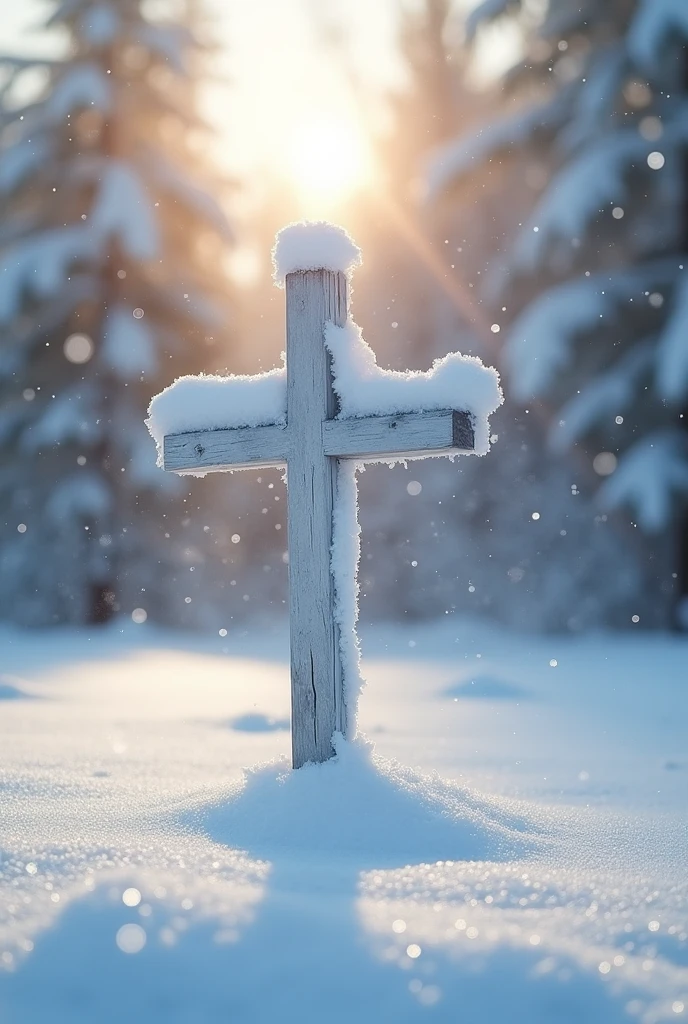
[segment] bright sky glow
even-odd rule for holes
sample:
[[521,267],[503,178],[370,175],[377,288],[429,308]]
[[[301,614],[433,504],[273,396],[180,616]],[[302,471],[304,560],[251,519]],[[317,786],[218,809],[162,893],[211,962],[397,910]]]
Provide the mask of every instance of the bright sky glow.
[[357,123],[344,117],[331,117],[324,114],[317,117],[307,118],[294,124],[286,148],[286,166],[301,201],[304,215],[313,219],[325,218],[339,202],[349,198],[357,191],[371,181],[373,173],[370,149]]
[[[233,172],[253,180],[267,168],[273,169],[300,136],[302,152],[310,152],[313,125],[324,108],[349,144],[349,155],[342,164],[337,183],[332,168],[309,169],[314,189],[331,197],[354,191],[355,180],[366,177],[365,136],[384,120],[384,94],[404,87],[405,71],[397,50],[398,8],[395,0],[331,0],[326,4],[316,0],[207,0],[208,27],[220,50],[216,69],[229,81],[206,89],[204,107],[219,133],[218,159]],[[56,42],[36,31],[50,8],[40,0],[0,0],[0,27],[4,46],[8,51],[52,53]],[[514,57],[514,29],[499,24],[478,41],[475,78],[482,81],[496,73]],[[471,8],[478,0],[457,0],[457,10]],[[291,166],[302,163],[293,153],[286,158]]]

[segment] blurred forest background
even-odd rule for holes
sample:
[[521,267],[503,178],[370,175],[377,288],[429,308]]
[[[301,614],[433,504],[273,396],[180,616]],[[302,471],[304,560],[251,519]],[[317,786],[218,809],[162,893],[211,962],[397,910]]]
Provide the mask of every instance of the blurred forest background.
[[423,368],[451,348],[476,354],[501,369],[507,401],[493,421],[495,443],[488,458],[369,468],[360,478],[362,616],[400,620],[467,612],[487,615],[511,626],[549,630],[688,628],[688,2],[676,0],[380,0],[374,5],[334,0],[71,0],[0,2],[4,45],[0,60],[0,619],[32,626],[105,622],[118,615],[196,628],[232,628],[250,617],[281,615],[286,598],[285,493],[279,472],[177,480],[159,471],[144,423],[149,398],[181,373],[262,370],[278,362],[283,343],[283,295],[271,286],[269,254],[276,229],[303,216],[343,223],[363,249],[365,262],[354,281],[353,312],[383,366]]

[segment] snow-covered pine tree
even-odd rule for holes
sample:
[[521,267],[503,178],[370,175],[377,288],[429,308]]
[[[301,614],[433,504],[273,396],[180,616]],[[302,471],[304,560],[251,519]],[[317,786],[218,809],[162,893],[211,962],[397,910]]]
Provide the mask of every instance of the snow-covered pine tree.
[[[507,394],[507,403],[491,420],[498,439],[488,459],[461,459],[452,464],[431,460],[400,468],[369,467],[360,482],[363,547],[361,574],[364,616],[370,607],[398,618],[432,616],[453,611],[482,613],[517,627],[563,630],[628,621],[634,612],[652,610],[652,590],[639,602],[646,583],[633,551],[635,536],[619,538],[576,484],[580,474],[572,459],[547,453],[540,425]],[[380,226],[384,206],[379,200],[355,231],[367,258],[355,285],[354,308],[382,361],[394,366],[426,368],[434,358],[454,348],[500,364],[500,335],[490,331],[491,322],[505,323],[502,311],[488,320],[481,310],[480,288],[496,246],[511,226],[515,194],[527,193],[527,185],[512,189],[506,202],[498,174],[466,182],[458,198],[430,205],[415,204],[411,187],[435,146],[473,123],[484,123],[494,114],[495,98],[471,91],[462,77],[463,57],[455,51],[461,34],[455,8],[441,0],[406,8],[401,20],[400,47],[407,69],[407,87],[393,98],[392,108],[396,129],[380,150],[379,161],[387,170],[384,204],[396,204],[391,216]],[[400,220],[407,226],[401,240],[396,233]]]
[[[686,247],[686,152],[688,145],[688,6],[684,0],[641,0],[582,4],[575,0],[551,0],[539,6],[522,0],[485,0],[470,15],[466,28],[471,39],[483,23],[498,18],[518,19],[524,35],[524,60],[506,75],[515,111],[441,152],[430,175],[433,192],[446,194],[469,174],[501,174],[509,187],[509,169],[522,175],[524,154],[541,174],[540,193],[505,249],[499,270],[493,274],[487,293],[495,307],[519,313],[511,321],[505,352],[511,394],[525,403],[548,403],[551,415],[550,446],[556,453],[576,449],[587,464],[589,481],[602,479],[597,498],[603,508],[630,511],[632,522],[651,535],[660,590],[670,590],[677,565],[677,541],[688,490],[688,437],[683,416],[688,402],[688,254]],[[666,544],[669,526],[673,526],[673,542]]]
[[[158,470],[143,421],[150,396],[181,372],[208,367],[208,345],[226,325],[226,281],[219,267],[231,231],[220,205],[196,180],[219,187],[200,157],[205,126],[194,109],[193,62],[200,48],[192,30],[193,7],[175,23],[153,19],[145,0],[60,0],[45,25],[67,42],[62,55],[51,60],[0,56],[3,71],[0,149],[0,504],[0,616],[28,623],[104,621],[114,612],[141,605],[160,618],[170,618],[170,577],[177,561],[172,520],[179,517],[188,489]],[[27,72],[43,82],[29,101],[18,102]]]

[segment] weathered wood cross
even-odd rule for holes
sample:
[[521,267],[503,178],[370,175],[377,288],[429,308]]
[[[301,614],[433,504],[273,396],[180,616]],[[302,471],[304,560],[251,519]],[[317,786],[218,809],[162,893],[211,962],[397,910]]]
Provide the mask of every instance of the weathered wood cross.
[[180,472],[287,466],[288,500],[289,595],[291,654],[292,745],[293,767],[329,759],[333,754],[333,734],[347,734],[347,708],[343,674],[339,628],[335,618],[335,583],[330,566],[338,467],[341,460],[364,461],[472,452],[474,445],[473,423],[469,413],[452,410],[336,420],[338,405],[332,382],[331,358],[324,343],[325,324],[345,325],[348,315],[348,281],[345,273],[326,270],[295,271],[286,275],[287,424],[170,434],[164,437],[164,469]]

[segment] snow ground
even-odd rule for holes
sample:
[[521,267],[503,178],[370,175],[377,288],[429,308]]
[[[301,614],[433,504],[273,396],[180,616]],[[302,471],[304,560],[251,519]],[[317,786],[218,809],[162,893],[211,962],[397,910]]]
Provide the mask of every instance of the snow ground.
[[660,636],[553,638],[515,636],[477,622],[450,620],[431,626],[363,630],[363,668],[369,682],[361,702],[361,725],[376,750],[348,745],[337,762],[292,773],[274,760],[289,751],[286,629],[201,639],[132,626],[99,633],[0,633],[0,1020],[9,1024],[272,1022],[470,1021],[477,1024],[607,1024],[688,1020],[688,742],[688,643]]

